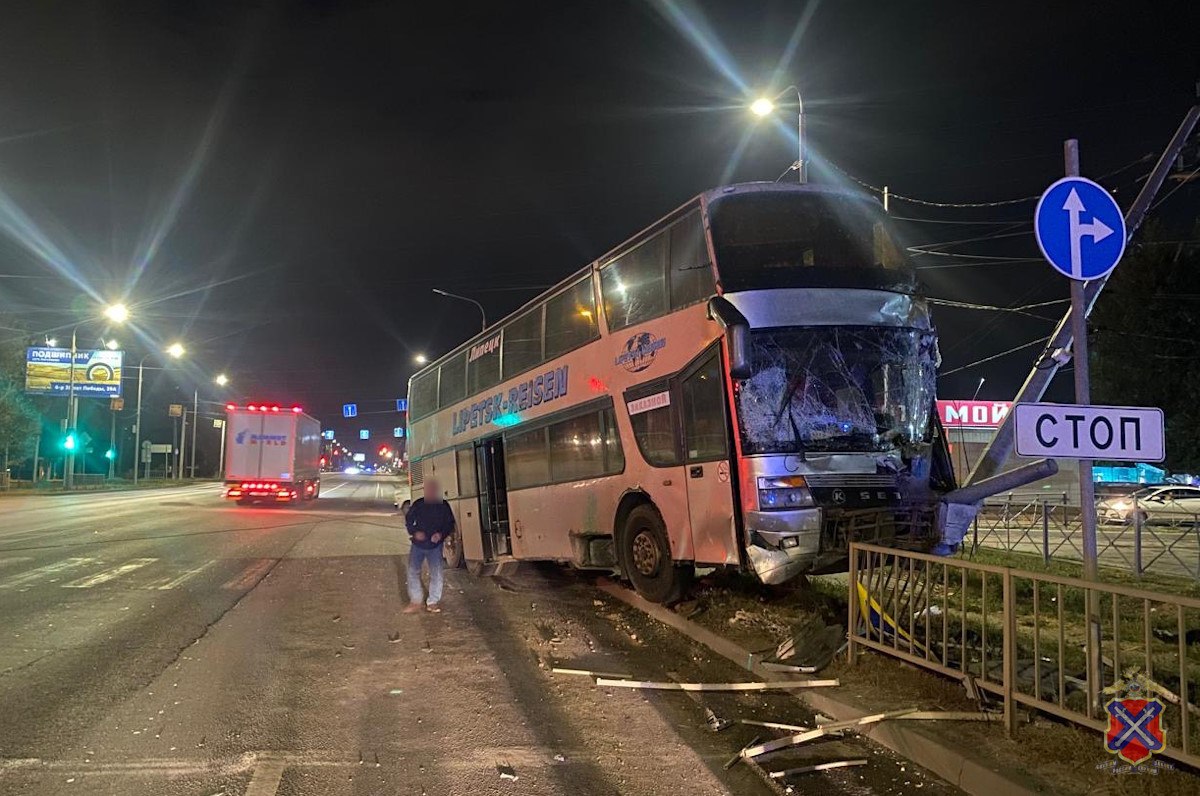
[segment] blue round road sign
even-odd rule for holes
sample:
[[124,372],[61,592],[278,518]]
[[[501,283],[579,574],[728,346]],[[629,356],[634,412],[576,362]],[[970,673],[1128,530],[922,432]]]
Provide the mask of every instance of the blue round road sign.
[[1042,195],[1036,208],[1034,221],[1035,237],[1044,256],[1058,271],[1075,280],[1093,280],[1107,275],[1121,259],[1126,243],[1126,228],[1121,210],[1106,189],[1092,181],[1081,177],[1065,177],[1052,184]]

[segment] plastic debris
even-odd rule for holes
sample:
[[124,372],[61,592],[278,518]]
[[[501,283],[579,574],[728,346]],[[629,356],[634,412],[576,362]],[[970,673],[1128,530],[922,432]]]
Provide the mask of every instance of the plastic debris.
[[516,781],[519,778],[515,770],[511,765],[503,764],[497,764],[496,767],[499,773],[500,778],[504,780]]
[[559,667],[552,667],[551,672],[555,674],[574,675],[579,675],[598,678],[632,679],[632,674],[596,671],[590,670]]

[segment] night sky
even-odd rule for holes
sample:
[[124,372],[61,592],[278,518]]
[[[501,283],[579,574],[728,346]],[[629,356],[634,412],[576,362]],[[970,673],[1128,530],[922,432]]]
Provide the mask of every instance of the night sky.
[[[362,411],[385,410],[405,389],[415,353],[441,354],[479,328],[473,306],[431,294],[432,287],[468,294],[499,318],[702,190],[724,182],[777,178],[794,158],[794,118],[781,110],[778,125],[753,121],[744,108],[760,87],[798,83],[805,97],[815,182],[842,179],[825,164],[902,195],[951,203],[991,202],[1034,195],[1062,174],[1062,139],[1080,138],[1084,175],[1101,178],[1126,206],[1153,162],[1134,162],[1162,148],[1193,99],[1200,68],[1197,3],[666,2],[635,1],[417,4],[408,2],[39,2],[5,3],[0,54],[0,316],[36,333],[61,328],[85,316],[98,301],[125,299],[136,315],[137,331],[118,333],[132,361],[178,338],[190,348],[187,369],[149,372],[147,406],[160,418],[166,403],[200,385],[203,398],[300,403],[347,436],[338,407],[353,400]],[[940,208],[897,202],[892,207],[912,245],[998,236],[942,249],[971,257],[917,257],[931,297],[1005,306],[1064,298],[1067,286],[1039,261],[1028,231],[1033,202],[986,208]],[[1053,324],[1024,316],[938,307],[944,366],[942,397],[968,397],[984,375],[983,398],[1011,398],[1037,347],[960,371],[955,369],[1049,333]],[[1180,189],[1158,212],[1169,223],[1197,215],[1200,187]],[[393,412],[365,417],[378,435],[396,424]],[[224,393],[210,383],[216,372],[227,372],[236,388]]]

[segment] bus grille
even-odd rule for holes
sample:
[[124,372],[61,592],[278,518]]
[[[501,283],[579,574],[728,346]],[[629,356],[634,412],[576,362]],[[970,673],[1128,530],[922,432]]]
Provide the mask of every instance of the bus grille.
[[822,473],[804,475],[807,484],[814,487],[832,487],[874,489],[896,489],[896,476],[889,474],[835,473]]

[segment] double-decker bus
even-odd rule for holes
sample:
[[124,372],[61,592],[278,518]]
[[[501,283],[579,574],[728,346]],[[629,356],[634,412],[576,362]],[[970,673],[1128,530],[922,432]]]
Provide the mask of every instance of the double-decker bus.
[[935,331],[909,262],[891,238],[881,206],[865,195],[814,185],[755,183],[720,187],[697,197],[413,376],[408,390],[410,478],[414,492],[435,475],[458,517],[459,533],[447,543],[447,561],[552,560],[622,574],[650,601],[668,602],[679,597],[697,567],[742,567],[769,585],[843,565],[850,539],[883,540],[929,519],[935,494],[954,485],[933,413],[938,352]]

